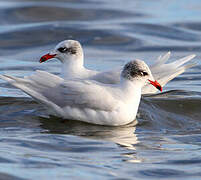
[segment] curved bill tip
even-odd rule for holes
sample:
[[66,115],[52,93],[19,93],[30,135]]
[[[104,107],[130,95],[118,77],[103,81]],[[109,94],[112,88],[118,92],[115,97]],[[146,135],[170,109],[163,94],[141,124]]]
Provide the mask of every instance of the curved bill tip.
[[148,79],[148,80],[150,83],[151,84],[156,87],[156,88],[162,92],[162,86],[155,80],[156,81],[152,81]]
[[56,55],[57,54],[52,54],[52,55],[48,53],[48,54],[45,55],[41,57],[39,62],[41,63],[47,61],[47,60],[55,57]]

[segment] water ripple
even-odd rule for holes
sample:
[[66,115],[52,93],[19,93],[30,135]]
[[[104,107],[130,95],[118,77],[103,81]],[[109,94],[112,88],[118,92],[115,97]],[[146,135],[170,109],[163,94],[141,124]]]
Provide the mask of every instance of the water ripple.
[[1,60],[0,74],[11,74],[17,76],[31,75],[35,70],[40,69],[56,74],[60,73],[60,64],[55,60],[41,65],[37,62],[41,55],[51,49],[60,41],[67,39],[77,39],[83,44],[86,59],[85,66],[97,69],[107,69],[134,58],[144,59],[149,64],[160,55],[171,50],[173,54],[170,61],[194,53],[198,56],[193,60],[197,65],[169,83],[164,88],[164,93],[143,97],[141,102],[136,120],[126,126],[116,127],[99,126],[76,121],[62,119],[48,115],[45,108],[28,97],[24,93],[1,80],[0,87],[0,162],[1,166],[0,175],[1,179],[60,179],[117,179],[148,179],[170,178],[175,179],[199,179],[201,175],[199,166],[200,162],[200,130],[201,82],[200,84],[201,65],[200,61],[201,55],[201,25],[199,20],[201,3],[196,0],[192,0],[189,4],[188,0],[170,2],[166,0],[152,1],[114,0],[110,1],[102,0],[93,1],[89,0],[61,0],[57,1],[49,0],[16,0],[8,1],[2,0],[0,4],[0,46]]

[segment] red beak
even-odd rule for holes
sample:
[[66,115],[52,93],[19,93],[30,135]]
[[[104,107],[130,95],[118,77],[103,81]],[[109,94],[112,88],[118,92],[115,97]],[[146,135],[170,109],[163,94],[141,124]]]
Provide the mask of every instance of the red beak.
[[56,55],[57,54],[50,55],[49,53],[45,55],[40,58],[40,63],[47,61],[47,60],[55,57]]
[[151,84],[156,87],[156,88],[162,92],[162,88],[160,84],[155,80],[155,81],[148,80],[150,83]]

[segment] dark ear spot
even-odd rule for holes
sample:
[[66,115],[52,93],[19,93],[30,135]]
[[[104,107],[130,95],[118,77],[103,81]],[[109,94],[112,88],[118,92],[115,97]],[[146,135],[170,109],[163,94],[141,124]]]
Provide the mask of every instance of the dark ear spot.
[[72,47],[70,48],[68,48],[68,52],[72,54],[76,54],[76,49]]
[[137,74],[135,70],[131,70],[130,73],[131,76],[133,77],[137,76]]

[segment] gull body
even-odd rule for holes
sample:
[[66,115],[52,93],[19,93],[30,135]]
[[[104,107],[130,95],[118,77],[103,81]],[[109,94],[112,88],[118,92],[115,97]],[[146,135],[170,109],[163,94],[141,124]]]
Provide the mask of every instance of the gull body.
[[66,80],[46,72],[42,71],[38,71],[33,75],[21,78],[5,75],[1,75],[0,78],[4,79],[14,86],[20,89],[44,105],[48,109],[51,114],[68,119],[77,120],[100,125],[118,126],[127,124],[131,122],[135,119],[140,101],[141,95],[141,90],[145,83],[149,82],[158,89],[162,90],[160,84],[155,81],[148,66],[142,60],[136,60],[130,62],[125,65],[121,73],[121,78],[119,83],[115,84],[106,84],[91,80],[76,79],[72,80]]
[[[71,79],[76,78],[92,80],[107,84],[115,84],[120,82],[120,75],[122,68],[114,68],[113,70],[102,72],[97,71],[88,69],[84,67],[84,55],[83,50],[81,45],[78,41],[72,40],[66,40],[61,42],[51,51],[47,54],[41,57],[40,62],[46,61],[52,58],[56,58],[62,62],[62,68],[61,73],[63,79]],[[171,80],[182,73],[187,69],[193,66],[194,64],[183,65],[195,57],[195,55],[189,55],[171,63],[165,64],[167,60],[168,60],[170,56],[170,52],[169,52],[163,56],[160,56],[150,67],[153,77],[156,80],[163,86]],[[142,89],[142,94],[156,93],[158,90],[146,82]]]

